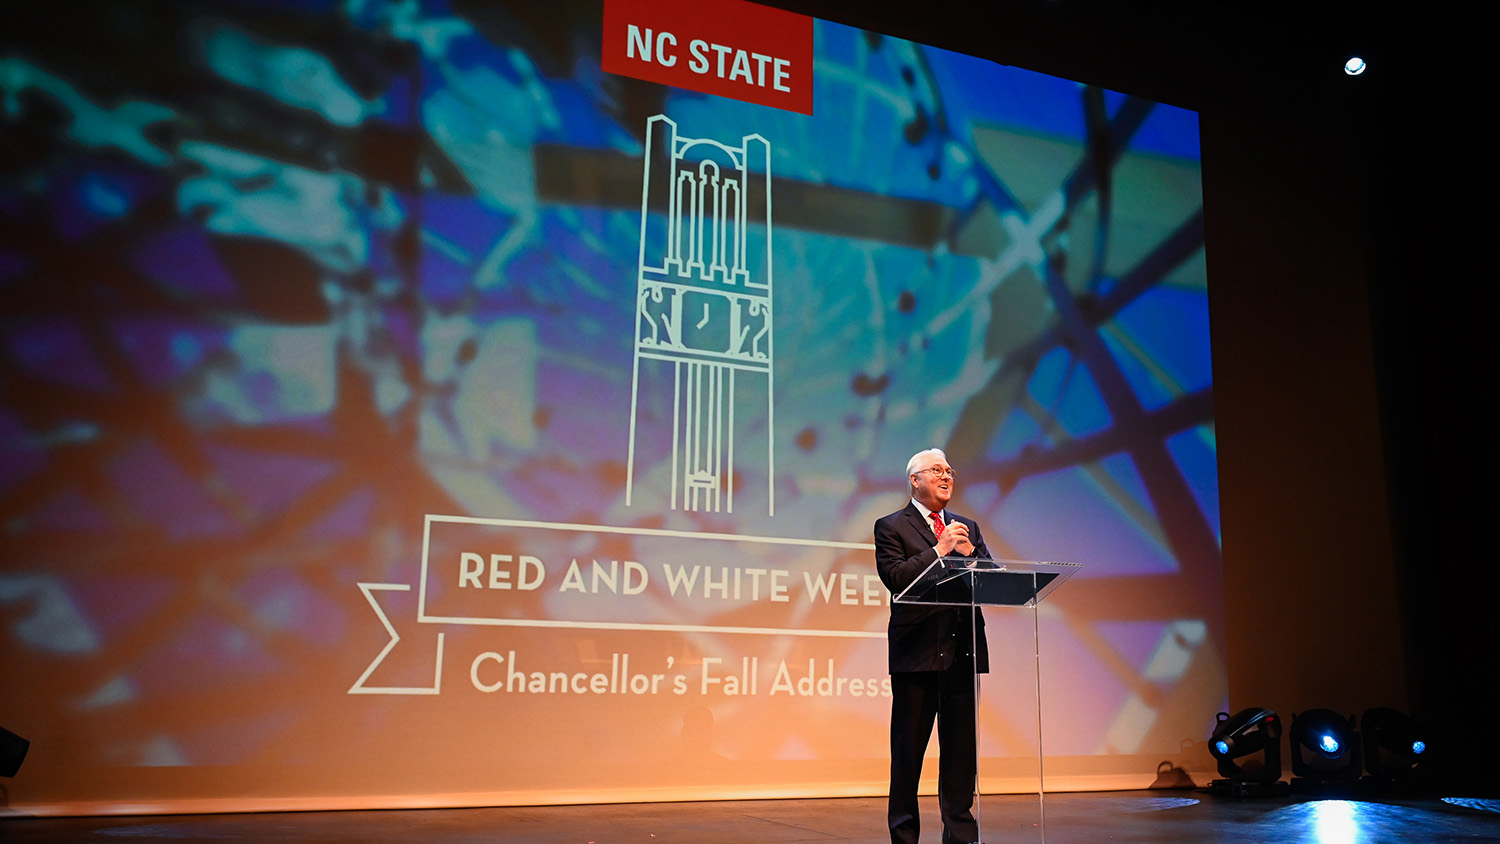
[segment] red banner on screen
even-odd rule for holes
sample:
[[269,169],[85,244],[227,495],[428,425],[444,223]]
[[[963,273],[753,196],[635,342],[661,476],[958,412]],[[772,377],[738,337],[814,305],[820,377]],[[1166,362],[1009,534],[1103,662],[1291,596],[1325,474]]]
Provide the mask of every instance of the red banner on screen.
[[604,8],[602,65],[604,70],[653,82],[807,114],[813,111],[813,18],[738,0],[606,0]]

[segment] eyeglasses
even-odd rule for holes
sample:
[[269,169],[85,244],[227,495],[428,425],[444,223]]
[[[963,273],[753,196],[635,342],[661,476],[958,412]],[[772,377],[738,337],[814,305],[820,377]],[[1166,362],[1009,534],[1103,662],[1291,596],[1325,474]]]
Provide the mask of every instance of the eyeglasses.
[[942,478],[944,477],[956,479],[956,471],[951,468],[932,467],[917,471],[917,475],[923,472],[931,472],[937,477]]

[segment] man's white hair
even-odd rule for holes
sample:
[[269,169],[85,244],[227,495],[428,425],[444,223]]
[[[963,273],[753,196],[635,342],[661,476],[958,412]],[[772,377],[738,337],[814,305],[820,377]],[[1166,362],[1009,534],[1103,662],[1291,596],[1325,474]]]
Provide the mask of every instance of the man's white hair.
[[948,463],[945,453],[940,449],[934,447],[917,453],[910,458],[907,467],[907,474],[908,478],[920,470],[926,468],[923,464],[927,463],[932,458],[941,459],[944,463]]

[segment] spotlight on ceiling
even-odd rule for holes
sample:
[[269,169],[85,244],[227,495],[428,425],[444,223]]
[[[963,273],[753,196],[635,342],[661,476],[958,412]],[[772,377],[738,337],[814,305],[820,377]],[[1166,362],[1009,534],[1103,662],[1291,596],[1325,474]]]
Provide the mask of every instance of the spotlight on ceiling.
[[1353,716],[1346,718],[1330,709],[1313,709],[1299,714],[1293,713],[1290,737],[1293,774],[1291,785],[1293,791],[1322,792],[1341,789],[1358,781],[1362,767],[1360,737]]
[[1365,72],[1367,65],[1364,59],[1357,56],[1352,56],[1344,63],[1344,72],[1350,76],[1358,76]]
[[1388,707],[1371,708],[1362,714],[1360,721],[1366,769],[1370,783],[1385,786],[1401,786],[1425,782],[1431,769],[1430,737],[1420,718],[1407,715]]
[[1288,786],[1280,782],[1281,770],[1280,740],[1282,733],[1281,722],[1274,711],[1264,708],[1247,708],[1231,716],[1224,712],[1217,713],[1217,723],[1209,742],[1210,753],[1217,761],[1217,769],[1222,778],[1210,782],[1211,793],[1240,797],[1287,794]]

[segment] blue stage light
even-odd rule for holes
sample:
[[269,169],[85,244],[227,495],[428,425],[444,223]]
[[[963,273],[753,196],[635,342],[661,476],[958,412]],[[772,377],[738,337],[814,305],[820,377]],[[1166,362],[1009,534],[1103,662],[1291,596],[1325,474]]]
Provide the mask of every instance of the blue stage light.
[[1377,784],[1391,786],[1409,785],[1427,781],[1431,775],[1430,767],[1441,760],[1441,747],[1434,746],[1429,753],[1428,739],[1432,736],[1421,719],[1387,707],[1369,709],[1363,714],[1360,724],[1364,739],[1365,766],[1371,781]]
[[1293,775],[1291,790],[1312,793],[1326,793],[1329,787],[1337,788],[1358,781],[1362,767],[1360,735],[1355,728],[1355,719],[1328,709],[1312,709],[1292,716],[1290,742]]
[[1241,796],[1285,794],[1286,785],[1280,782],[1281,768],[1280,744],[1281,724],[1275,712],[1264,708],[1248,708],[1232,716],[1225,712],[1218,713],[1216,726],[1210,738],[1209,748],[1217,763],[1217,769],[1222,778],[1209,782],[1212,793]]

